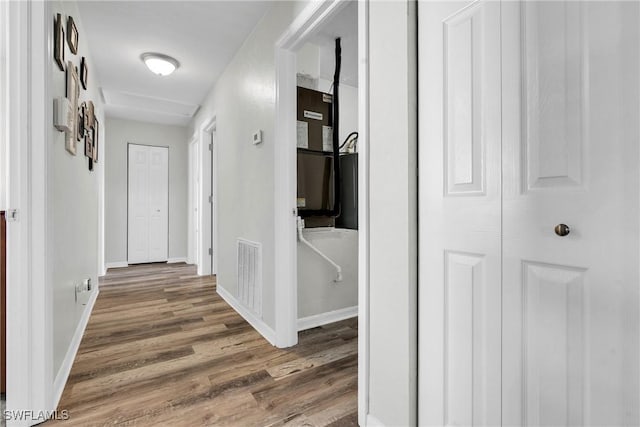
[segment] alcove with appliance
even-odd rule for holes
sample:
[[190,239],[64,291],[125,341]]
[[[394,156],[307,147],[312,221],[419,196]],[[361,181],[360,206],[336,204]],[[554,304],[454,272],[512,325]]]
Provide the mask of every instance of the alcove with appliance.
[[352,2],[325,24],[297,53],[297,111],[296,115],[297,153],[297,191],[298,235],[297,267],[298,291],[298,329],[302,330],[356,316],[358,299],[357,281],[358,247],[358,186],[357,177],[358,155],[358,125],[357,2]]

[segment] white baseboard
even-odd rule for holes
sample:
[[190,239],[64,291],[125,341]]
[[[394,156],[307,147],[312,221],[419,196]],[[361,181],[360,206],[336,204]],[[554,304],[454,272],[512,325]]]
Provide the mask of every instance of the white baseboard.
[[121,261],[119,262],[108,262],[107,261],[106,266],[107,271],[109,268],[117,268],[128,267],[128,265],[129,265],[127,261]]
[[[119,268],[128,267],[129,265],[127,261],[120,261],[118,262],[110,262],[106,263],[106,269],[113,268]],[[167,259],[167,263],[171,264],[172,263],[186,263],[187,261],[186,257],[176,257],[174,258],[169,258]]]
[[265,322],[248,309],[230,293],[219,285],[217,285],[216,290],[219,295],[258,332],[270,343],[275,347],[276,337],[275,331],[268,326]]
[[88,322],[92,311],[99,293],[99,289],[96,289],[90,297],[78,324],[60,368],[55,378],[53,390],[54,394],[54,408],[57,408],[69,375]]
[[353,306],[320,314],[298,319],[298,331],[306,330],[327,324],[358,316],[358,306]]
[[385,427],[385,425],[379,420],[370,414],[367,414],[366,419],[366,423],[364,424],[368,427]]

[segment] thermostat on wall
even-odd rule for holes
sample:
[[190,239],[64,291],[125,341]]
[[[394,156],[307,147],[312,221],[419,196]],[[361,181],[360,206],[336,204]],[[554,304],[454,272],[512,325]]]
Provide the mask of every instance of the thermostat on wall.
[[57,129],[62,132],[67,132],[71,130],[71,125],[73,118],[74,111],[72,111],[71,102],[65,97],[59,97],[54,100],[54,116],[53,123],[56,128]]
[[257,130],[253,135],[253,143],[254,145],[259,144],[262,142],[262,130]]

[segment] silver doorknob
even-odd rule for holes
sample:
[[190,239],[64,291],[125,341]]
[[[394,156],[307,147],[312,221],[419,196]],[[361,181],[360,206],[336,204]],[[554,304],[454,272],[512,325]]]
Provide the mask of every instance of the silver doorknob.
[[568,225],[564,224],[558,224],[554,229],[556,235],[562,237],[566,236],[571,233],[570,232],[570,228]]

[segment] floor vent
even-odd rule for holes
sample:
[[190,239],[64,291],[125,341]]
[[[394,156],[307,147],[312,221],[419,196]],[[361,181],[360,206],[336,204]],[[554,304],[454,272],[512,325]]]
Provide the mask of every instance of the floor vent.
[[253,311],[258,317],[262,317],[262,249],[260,243],[254,242],[239,238],[237,248],[238,299],[249,309]]

